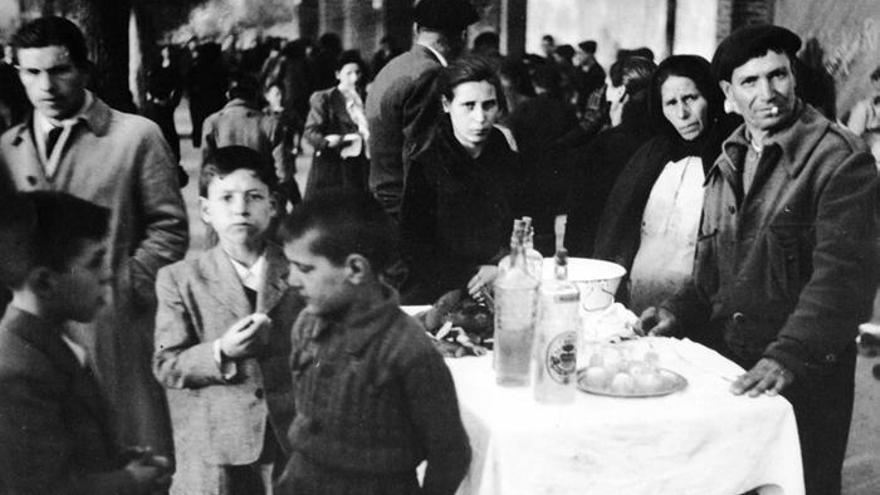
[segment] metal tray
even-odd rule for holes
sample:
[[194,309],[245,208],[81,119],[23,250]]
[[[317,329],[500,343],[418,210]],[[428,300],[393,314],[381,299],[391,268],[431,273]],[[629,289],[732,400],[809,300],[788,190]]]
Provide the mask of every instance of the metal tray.
[[582,391],[591,394],[611,397],[628,398],[641,398],[665,396],[684,389],[687,385],[687,379],[678,373],[665,368],[659,368],[658,372],[663,380],[664,386],[657,390],[651,392],[635,391],[627,394],[613,392],[609,389],[590,386],[585,383],[584,374],[587,368],[582,368],[577,371],[577,388]]

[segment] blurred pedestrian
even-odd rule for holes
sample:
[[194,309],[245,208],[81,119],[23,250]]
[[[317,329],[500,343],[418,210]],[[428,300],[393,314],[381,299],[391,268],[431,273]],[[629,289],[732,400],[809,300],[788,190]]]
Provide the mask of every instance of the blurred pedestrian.
[[384,66],[394,58],[402,53],[399,47],[399,44],[394,36],[390,35],[386,35],[381,38],[379,48],[373,56],[371,64],[371,77],[375,77],[375,75],[379,73]]
[[174,113],[181,99],[182,93],[182,84],[179,69],[172,59],[171,46],[163,45],[160,49],[160,60],[147,71],[146,81],[145,104],[143,110],[143,115],[158,124],[178,163],[180,159],[180,148],[179,137],[174,120]]
[[368,192],[369,162],[368,142],[369,132],[364,111],[364,88],[365,66],[357,51],[347,51],[342,54],[337,62],[335,75],[338,82],[335,87],[314,93],[311,98],[311,109],[306,121],[304,134],[315,150],[314,156],[305,191],[306,199],[322,189],[339,188]]
[[201,146],[203,133],[202,126],[206,117],[222,107],[225,101],[224,94],[227,88],[227,72],[223,66],[222,55],[219,45],[211,42],[198,45],[190,42],[190,62],[188,72],[185,77],[185,86],[189,101],[190,114],[192,125],[192,136],[193,146],[197,148]]
[[311,78],[311,91],[323,90],[331,87],[336,84],[335,71],[335,64],[342,51],[342,43],[340,37],[335,33],[329,32],[321,35],[309,59],[310,63]]
[[269,84],[263,95],[267,103],[262,112],[277,118],[282,128],[284,145],[294,156],[286,163],[289,168],[284,176],[287,179],[279,184],[279,189],[284,196],[290,198],[291,206],[297,203],[293,201],[301,196],[296,179],[296,156],[302,155],[301,142],[304,131],[304,119],[295,109],[284,106],[284,99],[283,85],[278,82]]
[[[256,77],[246,74],[233,74],[227,93],[228,101],[224,107],[205,120],[203,134],[204,146],[202,151],[203,163],[207,163],[211,154],[220,148],[235,145],[245,146],[255,150],[267,161],[274,164],[279,183],[288,183],[294,179],[290,174],[296,167],[290,163],[295,160],[290,144],[285,138],[284,130],[277,116],[262,112],[261,95]],[[288,187],[285,192],[289,195],[282,199],[294,205],[300,201],[298,188]]]

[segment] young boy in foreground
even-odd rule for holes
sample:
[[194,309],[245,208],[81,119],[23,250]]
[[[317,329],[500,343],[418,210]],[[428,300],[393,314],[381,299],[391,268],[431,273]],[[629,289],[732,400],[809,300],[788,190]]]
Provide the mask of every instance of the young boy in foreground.
[[[395,237],[391,222],[377,202],[369,196],[352,193],[321,193],[299,205],[285,221],[281,229],[285,255],[292,265],[289,280],[306,301],[306,307],[293,327],[291,362],[296,411],[288,436],[293,452],[275,492],[300,495],[368,495],[453,494],[469,467],[470,449],[459,414],[455,390],[449,370],[417,321],[399,310],[397,292],[380,281],[379,274],[395,257]],[[423,485],[420,489],[415,467],[425,459],[427,463]]]
[[265,239],[277,207],[272,195],[277,183],[273,168],[256,151],[240,146],[221,147],[209,155],[199,177],[201,217],[217,234],[219,244],[198,256],[160,269],[157,280],[158,311],[156,315],[154,373],[167,390],[172,421],[178,468],[172,486],[172,493],[208,495],[214,494],[251,495],[268,493],[275,471],[281,472],[289,448],[284,437],[293,415],[293,400],[287,363],[290,351],[290,330],[303,304],[287,283],[288,264],[280,248]]
[[103,303],[110,276],[104,267],[105,240],[108,230],[109,210],[66,194],[54,192],[18,193],[6,199],[0,210],[0,278],[13,292],[13,297],[0,324],[0,494],[145,494],[165,490],[170,479],[168,459],[135,449],[128,453],[120,452],[113,443],[104,403],[89,367],[87,352],[66,335],[65,326],[69,321],[90,322]]

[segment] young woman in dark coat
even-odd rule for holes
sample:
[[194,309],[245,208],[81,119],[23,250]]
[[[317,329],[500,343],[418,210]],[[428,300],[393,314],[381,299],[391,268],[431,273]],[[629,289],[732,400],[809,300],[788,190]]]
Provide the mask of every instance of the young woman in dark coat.
[[502,133],[495,127],[504,99],[499,80],[491,66],[484,59],[466,56],[444,69],[438,82],[445,116],[440,119],[427,146],[410,160],[401,213],[401,234],[404,256],[409,268],[409,276],[400,291],[404,304],[430,304],[450,290],[465,288],[474,296],[483,288],[490,286],[496,275],[496,265],[509,246],[510,230],[522,183],[518,157],[511,149]]
[[662,61],[652,79],[649,115],[659,133],[635,153],[618,177],[599,222],[593,256],[622,264],[628,271],[627,280],[621,284],[617,296],[637,311],[672,294],[690,274],[702,200],[703,178],[720,152],[721,143],[738,124],[737,118],[724,116],[722,95],[710,72],[708,60],[692,55],[677,55]]

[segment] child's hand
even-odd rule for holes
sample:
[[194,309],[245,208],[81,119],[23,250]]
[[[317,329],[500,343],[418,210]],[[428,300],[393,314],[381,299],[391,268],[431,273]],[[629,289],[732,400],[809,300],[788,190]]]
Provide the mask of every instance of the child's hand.
[[266,332],[271,321],[265,314],[259,313],[255,313],[244,318],[235,323],[225,332],[220,341],[220,348],[224,355],[231,358],[237,358],[248,357],[254,355],[257,349],[259,342],[258,335],[261,329],[266,327]]

